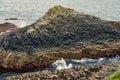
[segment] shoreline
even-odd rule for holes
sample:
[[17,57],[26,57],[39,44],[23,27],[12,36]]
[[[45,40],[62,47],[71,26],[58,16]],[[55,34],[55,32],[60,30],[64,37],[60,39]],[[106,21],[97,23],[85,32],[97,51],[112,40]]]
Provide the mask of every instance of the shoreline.
[[99,65],[87,66],[73,67],[69,69],[64,69],[60,70],[50,71],[46,70],[33,72],[23,73],[22,75],[10,76],[3,79],[1,80],[9,80],[20,79],[24,80],[29,79],[53,79],[57,80],[55,79],[59,80],[64,79],[74,80],[79,79],[84,80],[88,79],[86,80],[94,80],[92,79],[97,80],[101,80],[105,78],[107,76],[108,76],[118,69],[120,66],[120,62],[114,62],[116,63],[112,63],[100,65],[98,64]]
[[[70,60],[68,59],[75,59],[79,60],[83,58],[97,59],[98,58],[111,58],[117,56],[119,56],[120,55],[119,51],[120,53],[118,46],[120,46],[120,42],[112,42],[108,43],[99,45],[98,44],[94,45],[96,44],[88,45],[84,45],[87,47],[80,47],[82,46],[74,47],[75,48],[71,47],[66,49],[67,48],[61,49],[56,49],[50,50],[47,52],[39,52],[39,51],[31,55],[19,52],[20,53],[15,53],[10,51],[9,53],[8,51],[6,55],[6,52],[5,51],[1,51],[0,55],[1,59],[0,60],[2,63],[0,66],[1,68],[0,72],[11,72],[9,71],[13,72],[17,71],[26,72],[32,70],[41,68],[45,68],[45,67],[47,68],[51,66],[53,62],[57,61],[57,60],[62,58]],[[107,45],[107,49],[106,47]],[[95,53],[94,51],[95,49]],[[5,56],[7,55],[7,57]],[[100,47],[97,47],[98,46]]]
[[[49,9],[47,13],[42,17],[40,18],[34,23],[30,25],[23,28],[16,29],[10,32],[10,35],[9,33],[5,33],[5,37],[3,34],[2,36],[4,37],[0,37],[0,45],[0,73],[11,72],[28,72],[32,70],[49,68],[50,67],[54,65],[52,64],[63,58],[64,60],[62,60],[64,63],[66,65],[67,60],[73,60],[71,59],[80,60],[86,58],[92,59],[103,58],[109,58],[111,59],[117,57],[115,56],[120,56],[120,28],[120,24],[119,22],[111,21],[106,21],[94,16],[82,13],[80,13],[69,8],[65,8],[59,5]],[[83,66],[81,65],[80,67],[85,67],[82,69],[88,69],[87,71],[85,70],[79,72],[81,73],[77,73],[76,68],[78,67],[74,67],[70,69],[64,69],[66,73],[68,76],[62,74],[64,71],[60,70],[59,76],[56,72],[55,75],[52,75],[54,71],[48,71],[44,73],[50,72],[50,76],[45,76],[43,75],[44,78],[48,78],[52,79],[55,77],[58,79],[64,77],[66,80],[69,75],[70,79],[74,80],[75,76],[71,76],[71,71],[75,70],[76,78],[85,80],[86,79],[95,79],[97,78],[98,80],[102,78],[95,74],[103,68],[104,70],[104,65],[108,65],[107,66],[106,68],[110,68],[113,66],[112,70],[118,68],[120,65],[116,63],[120,63],[119,62],[111,63],[109,61],[108,64],[99,64],[96,67],[95,65],[91,66]],[[42,77],[41,74],[44,74],[40,70],[40,77]],[[10,29],[4,30],[2,31],[6,32]],[[45,49],[45,51],[39,50],[43,48]],[[83,78],[80,78],[79,74],[82,75]],[[111,73],[109,70],[106,75]],[[54,46],[52,49],[48,47],[52,46]],[[68,71],[71,70],[70,75]],[[3,28],[4,26],[3,24],[2,24],[1,24]],[[35,75],[31,73],[30,75]],[[89,77],[84,77],[87,75]],[[108,66],[109,65],[111,65],[111,67]],[[6,27],[10,25],[5,26],[5,27]],[[113,65],[116,64],[117,66]],[[79,71],[80,68],[77,70]],[[44,48],[49,48],[47,49]],[[64,67],[67,68],[66,66]],[[92,67],[92,72],[91,70]],[[43,72],[45,71],[44,69]],[[56,69],[55,72],[57,71]],[[36,76],[35,79],[37,78]]]

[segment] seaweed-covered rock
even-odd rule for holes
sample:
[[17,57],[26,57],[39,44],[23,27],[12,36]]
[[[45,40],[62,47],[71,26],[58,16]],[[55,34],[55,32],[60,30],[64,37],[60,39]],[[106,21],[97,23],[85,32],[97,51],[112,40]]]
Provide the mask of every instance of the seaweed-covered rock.
[[[46,70],[33,72],[23,73],[21,77],[21,75],[15,75],[4,78],[3,80],[13,80],[17,79],[28,80],[26,79],[34,80],[41,79],[56,80],[68,80],[66,79],[73,80],[104,80],[104,79],[110,72],[110,74],[120,67],[120,62],[114,62],[116,63],[112,63],[100,65],[101,64],[90,66],[86,66],[74,67],[69,69],[57,70],[54,71]],[[111,78],[105,79],[106,80],[119,80],[120,75],[119,72],[120,71],[117,71],[117,75],[113,76],[109,77]]]
[[67,13],[76,12],[74,10],[70,8],[66,8],[59,5],[57,6],[55,6],[51,8],[46,12],[45,16],[54,16],[55,14],[62,13]]
[[[24,51],[30,53],[35,50],[37,49],[53,47],[64,45],[68,46],[69,45],[79,45],[80,43],[89,42],[87,43],[101,41],[120,40],[120,29],[117,28],[108,23],[105,22],[105,21],[98,18],[94,16],[89,15],[77,12],[71,9],[62,7],[60,6],[56,7],[56,6],[52,8],[51,8],[47,13],[33,24],[30,25],[16,31],[6,36],[2,37],[2,39],[0,39],[0,45],[1,49],[10,50]],[[55,11],[56,10],[55,14],[53,14],[52,9]],[[50,14],[48,17],[47,14]],[[55,10],[54,9],[55,7]]]

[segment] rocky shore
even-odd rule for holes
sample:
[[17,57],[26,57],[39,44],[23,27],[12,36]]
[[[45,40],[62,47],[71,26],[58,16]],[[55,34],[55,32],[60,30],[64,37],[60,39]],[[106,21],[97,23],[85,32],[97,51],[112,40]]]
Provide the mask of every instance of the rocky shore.
[[0,47],[5,50],[10,50],[22,52],[31,53],[39,49],[41,49],[53,47],[68,46],[79,45],[82,43],[93,43],[101,41],[101,42],[115,40],[119,40],[120,38],[120,29],[119,29],[99,18],[86,14],[75,11],[71,9],[65,8],[61,6],[56,6],[48,10],[48,11],[44,16],[40,18],[34,23],[30,25],[11,33],[10,34],[5,36],[0,39]]
[[112,73],[120,67],[120,62],[115,62],[117,63],[112,63],[100,65],[86,66],[75,67],[68,69],[59,70],[51,71],[46,70],[34,72],[28,73],[30,72],[22,74],[21,75],[11,76],[4,79],[2,80],[18,80],[16,79],[25,80],[29,80],[27,79],[32,80],[54,80],[52,79],[57,80],[103,80],[104,78]]
[[[34,70],[39,69],[44,69],[49,67],[53,64],[52,63],[59,59],[63,58],[66,59],[77,59],[79,60],[83,58],[97,59],[98,58],[109,58],[117,56],[120,56],[120,24],[119,22],[111,21],[106,21],[91,15],[86,14],[75,11],[74,10],[69,8],[65,8],[61,6],[56,6],[54,7],[49,9],[44,16],[40,18],[34,23],[30,25],[23,28],[17,29],[15,25],[8,23],[0,24],[0,33],[2,32],[6,32],[5,35],[0,36],[0,73],[11,72],[24,72],[22,73],[24,74],[8,77],[4,79],[7,80],[18,80],[16,79],[25,80],[29,79],[32,80],[51,79],[51,80],[55,79],[60,80],[92,80],[101,80],[107,76],[120,67],[119,62],[106,64],[102,64],[90,66],[86,66],[74,67],[70,69],[65,69],[58,71],[59,70],[51,71],[46,70],[28,73],[24,73],[25,72]],[[7,30],[12,30],[8,32]]]
[[32,70],[42,68],[40,69],[46,68],[51,66],[53,62],[57,61],[57,60],[62,58],[67,59],[77,59],[79,60],[83,58],[97,59],[98,58],[110,58],[120,55],[119,51],[120,49],[120,42],[105,42],[107,43],[102,44],[104,43],[98,44],[88,44],[80,46],[71,47],[67,48],[53,48],[46,51],[47,50],[43,51],[38,51],[33,54],[28,54],[19,52],[5,51],[1,51],[0,54],[0,64],[1,62],[0,67],[0,72],[15,72],[19,71],[20,72],[24,72]]

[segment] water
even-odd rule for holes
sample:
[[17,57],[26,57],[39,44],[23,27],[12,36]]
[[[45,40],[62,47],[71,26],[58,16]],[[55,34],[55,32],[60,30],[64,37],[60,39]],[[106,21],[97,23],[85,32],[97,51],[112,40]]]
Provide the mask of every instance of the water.
[[19,75],[20,75],[20,73],[16,73],[12,72],[14,73],[9,72],[7,73],[0,73],[0,79],[8,76]]
[[[116,62],[120,61],[120,56],[115,56],[117,57],[109,58],[101,58],[97,59],[83,58],[81,60],[77,60],[73,59],[69,60],[62,59],[58,60],[52,64],[53,65],[49,68],[47,69],[50,70],[58,70],[65,69],[77,66],[89,66],[99,64],[106,64],[112,62]],[[23,73],[11,73],[9,72],[7,73],[0,74],[0,78],[4,78],[5,77],[15,75],[19,75]],[[37,70],[41,71],[39,69],[34,71],[39,71]]]
[[[63,6],[72,8],[76,10],[76,11],[83,12],[87,14],[95,15],[96,16],[106,20],[116,20],[120,21],[120,0],[0,0],[0,23],[7,22],[3,20],[7,18],[17,18],[20,20],[14,21],[8,21],[15,24],[20,27],[27,25],[28,25],[35,22],[38,18],[45,14],[46,11],[51,7],[55,5],[61,5]],[[69,60],[65,61],[64,59],[60,60],[59,60],[54,63],[53,64],[52,68],[54,69],[58,69],[69,68],[73,66],[88,65],[98,64],[102,64],[111,62],[115,62],[120,61],[120,57],[116,57],[114,58],[102,58],[94,60],[93,59],[89,59],[73,60]],[[0,74],[0,78],[12,75],[14,75],[14,73],[7,73],[3,74]]]
[[72,60],[63,60],[65,59],[58,60],[55,62],[53,64],[51,69],[57,69],[58,70],[65,69],[77,66],[89,66],[99,64],[108,64],[106,63],[116,62],[120,61],[120,56],[115,56],[117,57],[109,58],[103,58],[95,59],[83,58],[80,60],[70,59]]
[[108,20],[120,20],[120,0],[0,0],[0,23],[6,22],[4,20],[4,19],[9,18],[16,17],[14,18],[18,18],[21,20],[15,21],[11,21],[14,23],[19,26],[22,26],[30,24],[36,21],[40,16],[44,15],[45,12],[51,7],[55,5],[61,5],[63,6],[72,8],[80,12],[83,12],[89,14],[94,15],[103,19]]

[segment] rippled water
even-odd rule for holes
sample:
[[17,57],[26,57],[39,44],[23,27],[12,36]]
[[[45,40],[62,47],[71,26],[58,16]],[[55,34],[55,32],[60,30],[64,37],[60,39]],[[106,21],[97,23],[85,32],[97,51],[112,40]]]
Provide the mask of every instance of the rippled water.
[[[94,15],[99,17],[103,19],[110,20],[120,20],[120,0],[0,0],[0,23],[2,23],[4,19],[8,18],[15,17],[19,18],[20,20],[18,25],[22,26],[28,24],[30,24],[36,21],[40,16],[44,15],[44,14],[48,9],[49,8],[55,5],[61,5],[63,6],[72,8],[80,12],[84,12],[85,13]],[[13,23],[15,23],[14,21]]]

